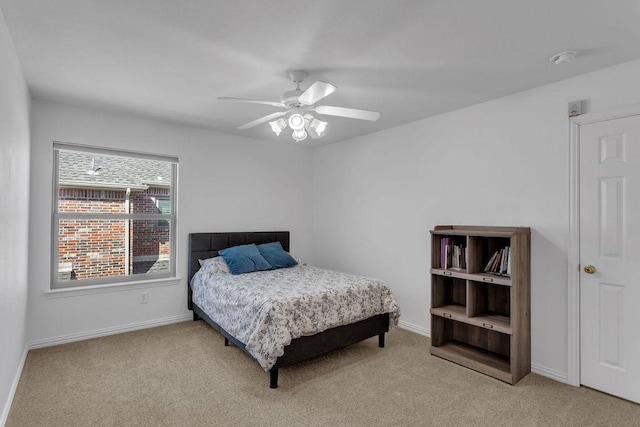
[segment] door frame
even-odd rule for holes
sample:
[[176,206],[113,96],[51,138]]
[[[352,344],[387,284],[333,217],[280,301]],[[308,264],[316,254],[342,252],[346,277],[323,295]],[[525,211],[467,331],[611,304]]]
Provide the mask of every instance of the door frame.
[[579,167],[580,161],[580,127],[589,124],[633,116],[640,115],[640,104],[620,110],[600,113],[590,113],[569,118],[569,234],[568,257],[568,333],[567,337],[568,347],[567,355],[568,355],[567,383],[576,386],[580,386],[580,254],[580,213],[579,209],[580,173]]

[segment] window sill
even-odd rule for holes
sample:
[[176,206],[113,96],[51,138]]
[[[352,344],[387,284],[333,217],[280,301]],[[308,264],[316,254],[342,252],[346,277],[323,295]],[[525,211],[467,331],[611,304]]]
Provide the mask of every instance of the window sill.
[[45,298],[50,299],[63,298],[112,292],[116,292],[157,287],[172,286],[177,285],[181,283],[181,278],[177,277],[129,282],[124,282],[112,284],[72,287],[68,288],[52,289],[41,293]]

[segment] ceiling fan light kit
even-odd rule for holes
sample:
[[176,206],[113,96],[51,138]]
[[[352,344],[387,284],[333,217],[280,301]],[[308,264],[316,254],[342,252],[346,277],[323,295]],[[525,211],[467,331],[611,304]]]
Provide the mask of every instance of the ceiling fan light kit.
[[297,141],[295,142],[299,142],[307,138],[307,134],[304,128],[302,129],[293,131],[292,134],[293,139]]
[[[248,129],[267,122],[277,137],[288,126],[293,130],[292,137],[297,142],[304,140],[309,134],[313,138],[320,138],[324,136],[328,123],[318,119],[306,112],[314,112],[321,115],[329,115],[371,121],[377,120],[380,116],[378,112],[340,107],[323,105],[315,106],[317,102],[336,91],[337,87],[327,82],[317,80],[303,92],[300,88],[300,84],[308,74],[303,71],[298,70],[289,72],[289,77],[297,85],[295,90],[287,91],[282,94],[280,102],[264,101],[243,98],[223,97],[217,98],[223,100],[229,100],[267,105],[286,109],[287,110],[271,114],[241,125],[237,129]],[[281,117],[290,114],[287,120]]]
[[278,120],[270,122],[269,123],[274,133],[278,136],[279,136],[283,129],[284,130],[287,126],[286,122],[283,118],[279,118]]
[[289,125],[294,131],[298,131],[303,129],[305,124],[305,120],[303,116],[299,113],[295,113],[290,116],[288,121]]
[[292,135],[293,139],[299,142],[305,139],[310,133],[313,138],[319,138],[323,136],[326,129],[327,123],[316,118],[309,114],[302,115],[298,113],[294,113],[289,118],[286,122],[282,117],[269,123],[274,133],[278,136],[287,127],[287,123],[293,131]]
[[317,134],[319,137],[323,136],[326,129],[327,124],[328,123],[317,119],[312,116],[311,116],[310,120],[309,125]]

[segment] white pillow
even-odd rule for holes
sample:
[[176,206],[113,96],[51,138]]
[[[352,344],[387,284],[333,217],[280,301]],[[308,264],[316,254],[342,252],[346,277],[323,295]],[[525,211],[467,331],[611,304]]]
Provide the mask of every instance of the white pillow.
[[198,260],[201,266],[200,270],[207,271],[213,274],[230,274],[230,271],[225,261],[222,257],[218,256],[213,258],[205,259],[204,260],[200,259]]

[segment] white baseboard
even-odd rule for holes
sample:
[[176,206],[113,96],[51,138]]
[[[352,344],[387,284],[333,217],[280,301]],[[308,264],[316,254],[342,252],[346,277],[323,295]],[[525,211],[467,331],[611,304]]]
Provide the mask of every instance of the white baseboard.
[[562,372],[557,370],[540,365],[532,363],[531,366],[531,372],[560,382],[568,384],[568,376],[566,372]]
[[29,345],[27,343],[24,348],[22,356],[12,383],[11,387],[0,418],[0,426],[5,426],[19,382],[26,360],[29,349]]
[[57,337],[31,341],[29,344],[29,349],[34,349],[69,343],[94,338],[122,333],[171,324],[189,320],[193,318],[191,313],[181,315],[124,325],[65,335]]
[[400,328],[408,330],[425,336],[430,337],[430,329],[425,328],[417,325],[400,320],[399,319],[398,325]]

